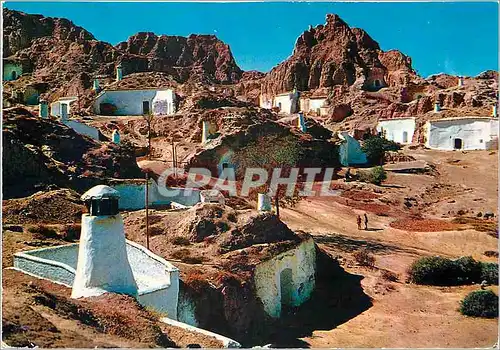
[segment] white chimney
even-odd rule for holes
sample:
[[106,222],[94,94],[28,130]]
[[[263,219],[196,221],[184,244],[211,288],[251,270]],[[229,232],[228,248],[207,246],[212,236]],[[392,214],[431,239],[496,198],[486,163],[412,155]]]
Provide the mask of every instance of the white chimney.
[[79,245],[78,259],[76,272],[71,297],[75,298],[95,296],[108,292],[126,294],[136,297],[138,288],[133,276],[127,254],[123,220],[118,210],[119,192],[110,187],[103,185],[98,185],[87,191],[81,198],[85,203],[89,212],[82,215],[81,234]]

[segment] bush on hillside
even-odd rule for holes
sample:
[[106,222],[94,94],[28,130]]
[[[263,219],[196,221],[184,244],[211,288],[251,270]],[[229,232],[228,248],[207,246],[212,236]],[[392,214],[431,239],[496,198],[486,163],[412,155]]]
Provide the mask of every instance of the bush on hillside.
[[480,290],[469,293],[461,302],[460,311],[463,315],[479,317],[493,318],[498,316],[498,297],[495,293],[490,290]]
[[372,136],[363,142],[362,149],[365,154],[366,154],[368,162],[371,164],[378,165],[382,164],[385,157],[385,152],[390,151],[396,151],[400,149],[400,146],[396,143],[392,141],[386,140],[385,138],[378,136]]
[[481,278],[480,276],[481,281],[485,281],[489,284],[498,285],[498,264],[494,263],[482,263],[481,270]]
[[464,257],[454,260],[437,256],[432,257],[423,257],[413,262],[408,271],[410,281],[417,284],[446,286],[457,285],[462,285],[476,283],[481,283],[484,279],[490,284],[498,284],[498,264],[492,263],[485,263],[479,262],[470,257]]
[[368,182],[376,185],[380,185],[383,181],[387,179],[387,175],[385,170],[381,166],[377,166],[372,169],[368,172],[362,172],[364,171],[359,172],[359,180],[363,182]]

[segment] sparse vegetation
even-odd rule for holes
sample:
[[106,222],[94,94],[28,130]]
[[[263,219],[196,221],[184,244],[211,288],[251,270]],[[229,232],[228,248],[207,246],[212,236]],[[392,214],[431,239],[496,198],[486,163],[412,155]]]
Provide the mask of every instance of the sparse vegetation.
[[354,253],[353,255],[357,263],[361,266],[373,267],[375,263],[375,258],[372,254],[371,255],[367,249],[363,249]]
[[177,245],[187,246],[191,244],[191,242],[185,237],[179,236],[172,238],[172,244]]
[[424,257],[417,260],[411,265],[408,272],[410,281],[417,284],[446,286],[470,284],[475,283],[479,283],[484,280],[491,284],[498,284],[498,265],[493,263],[483,263],[475,260],[471,257],[463,257],[456,260],[452,260],[447,258],[436,256],[432,257]]
[[396,274],[390,271],[386,270],[382,270],[381,275],[381,277],[385,280],[392,282],[396,282],[399,280],[399,276]]
[[387,175],[385,170],[384,170],[382,166],[377,166],[367,172],[365,171],[359,171],[359,180],[363,182],[368,182],[373,184],[380,185],[383,181],[387,179]]
[[385,157],[385,153],[388,151],[396,151],[400,149],[400,146],[396,143],[392,141],[386,140],[385,138],[378,136],[372,136],[363,142],[362,149],[365,153],[367,157],[368,162],[373,165],[378,165],[382,164]]
[[191,255],[191,251],[186,248],[182,248],[177,250],[172,253],[172,257],[179,260],[184,263],[191,264],[199,264],[203,262],[203,258],[198,256],[195,256]]
[[47,225],[43,224],[39,224],[37,225],[33,225],[28,228],[28,232],[29,232],[40,238],[57,238],[59,237],[55,229]]
[[460,312],[464,315],[478,317],[493,318],[498,316],[498,297],[495,293],[490,290],[477,290],[479,291],[474,291],[467,295],[461,302],[460,308]]

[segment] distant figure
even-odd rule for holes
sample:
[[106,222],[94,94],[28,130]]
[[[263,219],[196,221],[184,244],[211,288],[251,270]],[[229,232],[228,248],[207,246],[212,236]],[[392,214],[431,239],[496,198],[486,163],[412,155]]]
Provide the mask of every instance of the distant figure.
[[358,215],[357,218],[357,222],[358,230],[361,230],[361,224],[362,220],[360,215]]
[[366,230],[368,229],[368,217],[366,213],[364,215],[365,231]]

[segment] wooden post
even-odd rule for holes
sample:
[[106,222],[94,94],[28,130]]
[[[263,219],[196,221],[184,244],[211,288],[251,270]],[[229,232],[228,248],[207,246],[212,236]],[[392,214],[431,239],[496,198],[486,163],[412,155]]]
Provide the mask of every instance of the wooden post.
[[278,193],[276,193],[275,200],[276,211],[276,215],[279,219],[279,198]]
[[145,199],[146,219],[146,244],[148,250],[149,248],[149,209],[148,205],[149,193],[149,176],[147,170],[146,172],[146,192]]

